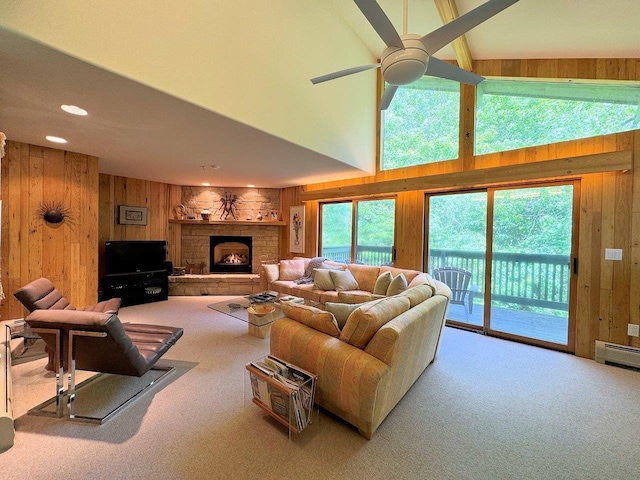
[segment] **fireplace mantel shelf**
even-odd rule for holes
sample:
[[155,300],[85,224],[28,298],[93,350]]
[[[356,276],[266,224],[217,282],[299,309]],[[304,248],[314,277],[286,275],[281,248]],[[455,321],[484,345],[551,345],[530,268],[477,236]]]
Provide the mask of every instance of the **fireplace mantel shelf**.
[[276,226],[286,226],[288,222],[284,221],[260,221],[238,220],[223,220],[215,221],[193,220],[169,219],[169,223],[187,224],[194,225],[253,225]]

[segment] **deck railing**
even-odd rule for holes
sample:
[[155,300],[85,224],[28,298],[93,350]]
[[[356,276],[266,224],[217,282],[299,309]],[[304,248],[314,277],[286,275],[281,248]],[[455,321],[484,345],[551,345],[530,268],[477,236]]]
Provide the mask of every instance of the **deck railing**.
[[[569,266],[570,256],[562,255],[529,254],[493,252],[492,265],[492,300],[529,306],[542,307],[557,310],[568,311]],[[485,252],[479,252],[431,249],[429,257],[430,270],[445,266],[461,268],[472,272],[471,283],[479,288],[476,295],[482,298],[485,272]]]
[[[367,265],[389,265],[392,261],[392,256],[391,247],[385,246],[364,246],[358,245],[356,248],[356,263],[361,263]],[[347,263],[351,262],[351,250],[350,246],[339,246],[335,247],[329,247],[323,248],[322,255],[335,261],[340,262]]]
[[[568,311],[569,266],[570,258],[564,255],[526,254],[493,252],[492,268],[492,299],[497,301],[527,306],[540,307],[564,311]],[[485,272],[485,257],[484,252],[432,249],[429,253],[429,267],[431,272],[434,268],[447,266],[465,269],[472,273],[471,284],[477,286],[476,298],[482,298]],[[376,247],[359,245],[356,249],[356,262],[371,265],[387,265],[392,263],[391,247]],[[349,246],[324,247],[322,255],[333,260],[346,263],[351,262],[351,250]]]

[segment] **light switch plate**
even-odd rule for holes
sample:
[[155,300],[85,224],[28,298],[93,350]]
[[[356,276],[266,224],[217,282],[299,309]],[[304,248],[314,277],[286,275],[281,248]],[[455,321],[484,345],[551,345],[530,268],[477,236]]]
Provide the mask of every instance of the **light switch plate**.
[[636,324],[628,324],[628,336],[633,336],[637,337],[640,336],[640,325]]
[[622,249],[614,249],[606,248],[605,251],[605,260],[614,260],[621,261],[622,259]]

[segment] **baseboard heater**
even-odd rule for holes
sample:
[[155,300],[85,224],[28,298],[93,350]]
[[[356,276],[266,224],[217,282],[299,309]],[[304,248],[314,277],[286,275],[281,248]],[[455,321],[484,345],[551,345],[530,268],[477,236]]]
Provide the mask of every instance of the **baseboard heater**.
[[595,341],[595,360],[600,363],[625,366],[640,369],[640,349],[632,347],[601,341]]

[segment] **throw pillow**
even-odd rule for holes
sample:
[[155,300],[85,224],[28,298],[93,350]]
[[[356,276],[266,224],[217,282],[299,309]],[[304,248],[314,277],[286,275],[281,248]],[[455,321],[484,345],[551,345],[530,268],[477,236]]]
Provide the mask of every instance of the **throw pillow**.
[[325,305],[325,310],[333,314],[337,322],[339,328],[342,329],[351,313],[362,305],[361,303],[353,304],[327,302]]
[[337,338],[341,333],[336,320],[332,313],[324,311],[314,307],[288,302],[281,302],[281,308],[286,317],[299,322],[313,329]]
[[348,269],[343,271],[339,270],[329,270],[336,291],[355,290],[359,289],[359,284]]
[[393,278],[392,273],[388,271],[380,274],[377,279],[372,293],[379,295],[386,295],[387,290]]
[[335,290],[334,284],[329,270],[323,269],[315,269],[314,275],[313,290]]
[[275,264],[264,264],[263,269],[267,284],[269,284],[279,279],[279,265]]
[[391,282],[387,290],[386,295],[388,296],[392,296],[402,292],[407,289],[408,285],[407,281],[403,273],[399,273]]
[[349,316],[339,338],[344,341],[358,348],[364,349],[371,339],[381,327],[396,317],[410,308],[410,304],[409,299],[402,297],[390,297],[367,303],[354,310]]
[[279,280],[287,280],[291,281],[301,277],[304,273],[304,260],[280,260]]
[[359,289],[368,292],[373,292],[376,281],[381,271],[381,267],[359,264],[350,264],[348,268],[356,280],[359,286]]

